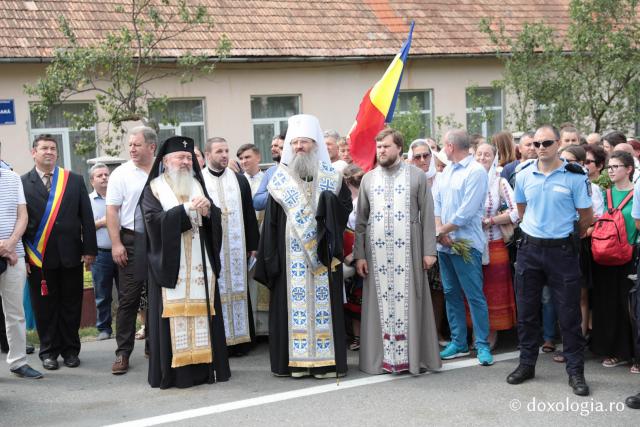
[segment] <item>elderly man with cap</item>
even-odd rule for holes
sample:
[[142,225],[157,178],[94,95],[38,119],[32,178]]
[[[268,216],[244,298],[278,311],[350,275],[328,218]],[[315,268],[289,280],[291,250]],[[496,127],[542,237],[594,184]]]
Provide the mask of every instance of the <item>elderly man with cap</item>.
[[281,376],[328,378],[346,374],[346,344],[342,298],[342,237],[352,205],[350,192],[339,173],[331,165],[318,119],[310,115],[297,115],[290,118],[281,162],[268,184],[269,195],[258,253],[255,279],[271,289],[269,317],[269,338],[271,369],[274,375]]
[[[155,161],[141,196],[139,204],[144,222],[147,246],[149,295],[148,316],[148,328],[150,355],[148,381],[152,387],[168,388],[173,387],[184,388],[200,384],[228,380],[230,375],[220,297],[216,279],[220,271],[221,211],[211,203],[199,168],[192,166],[197,163],[192,139],[178,136],[165,140]],[[140,229],[142,224],[136,224],[136,233]]]

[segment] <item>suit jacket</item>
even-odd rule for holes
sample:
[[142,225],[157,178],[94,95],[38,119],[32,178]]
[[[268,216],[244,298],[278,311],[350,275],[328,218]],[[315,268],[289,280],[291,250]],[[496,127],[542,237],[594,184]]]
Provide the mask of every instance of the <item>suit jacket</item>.
[[[61,267],[70,268],[80,264],[82,255],[97,255],[96,233],[90,200],[83,178],[71,171],[57,217],[52,229],[46,248],[43,263],[43,269],[53,269]],[[49,194],[34,166],[31,171],[21,176],[24,190],[28,214],[28,225],[23,237],[23,242],[33,241],[45,210]]]

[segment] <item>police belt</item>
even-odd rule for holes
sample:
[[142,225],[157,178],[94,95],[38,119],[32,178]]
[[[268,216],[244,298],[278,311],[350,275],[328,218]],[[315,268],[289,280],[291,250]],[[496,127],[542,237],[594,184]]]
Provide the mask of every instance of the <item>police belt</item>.
[[545,247],[557,247],[570,244],[573,242],[571,236],[565,238],[557,239],[546,239],[534,237],[522,232],[522,239],[524,243],[531,243],[538,246]]

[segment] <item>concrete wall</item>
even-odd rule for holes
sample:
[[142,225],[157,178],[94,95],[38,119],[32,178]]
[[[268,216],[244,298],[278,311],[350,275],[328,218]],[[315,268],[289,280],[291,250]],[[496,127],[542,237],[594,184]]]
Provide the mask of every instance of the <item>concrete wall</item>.
[[[301,112],[317,115],[323,128],[334,128],[344,135],[352,125],[363,95],[369,87],[381,77],[390,61],[372,61],[355,63],[338,62],[298,63],[266,63],[226,64],[219,66],[214,75],[183,85],[175,81],[156,82],[151,88],[154,92],[173,98],[203,98],[205,103],[205,123],[207,136],[224,136],[230,141],[232,153],[242,143],[253,142],[250,103],[251,95],[301,95]],[[411,59],[403,79],[402,89],[433,89],[433,116],[453,114],[458,122],[465,123],[465,88],[472,85],[487,86],[501,75],[502,66],[496,59],[467,58],[463,59]],[[33,166],[29,150],[29,100],[23,92],[23,84],[35,82],[44,72],[44,64],[0,64],[0,99],[15,99],[16,125],[0,125],[0,140],[2,144],[2,159],[13,165],[16,172],[23,173]],[[91,100],[90,96],[84,95],[77,100]]]

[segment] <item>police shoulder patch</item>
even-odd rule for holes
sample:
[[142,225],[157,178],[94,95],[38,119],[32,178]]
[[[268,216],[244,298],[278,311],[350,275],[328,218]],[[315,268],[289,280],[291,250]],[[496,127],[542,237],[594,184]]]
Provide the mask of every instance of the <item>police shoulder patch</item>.
[[585,175],[586,173],[584,169],[579,165],[574,163],[567,163],[565,166],[565,170],[572,173],[580,174]]
[[524,162],[522,162],[518,165],[516,166],[515,171],[516,174],[530,166],[535,163],[535,159],[531,159]]
[[590,181],[587,176],[585,179],[586,189],[587,187],[587,193],[589,197],[592,197],[592,186]]

